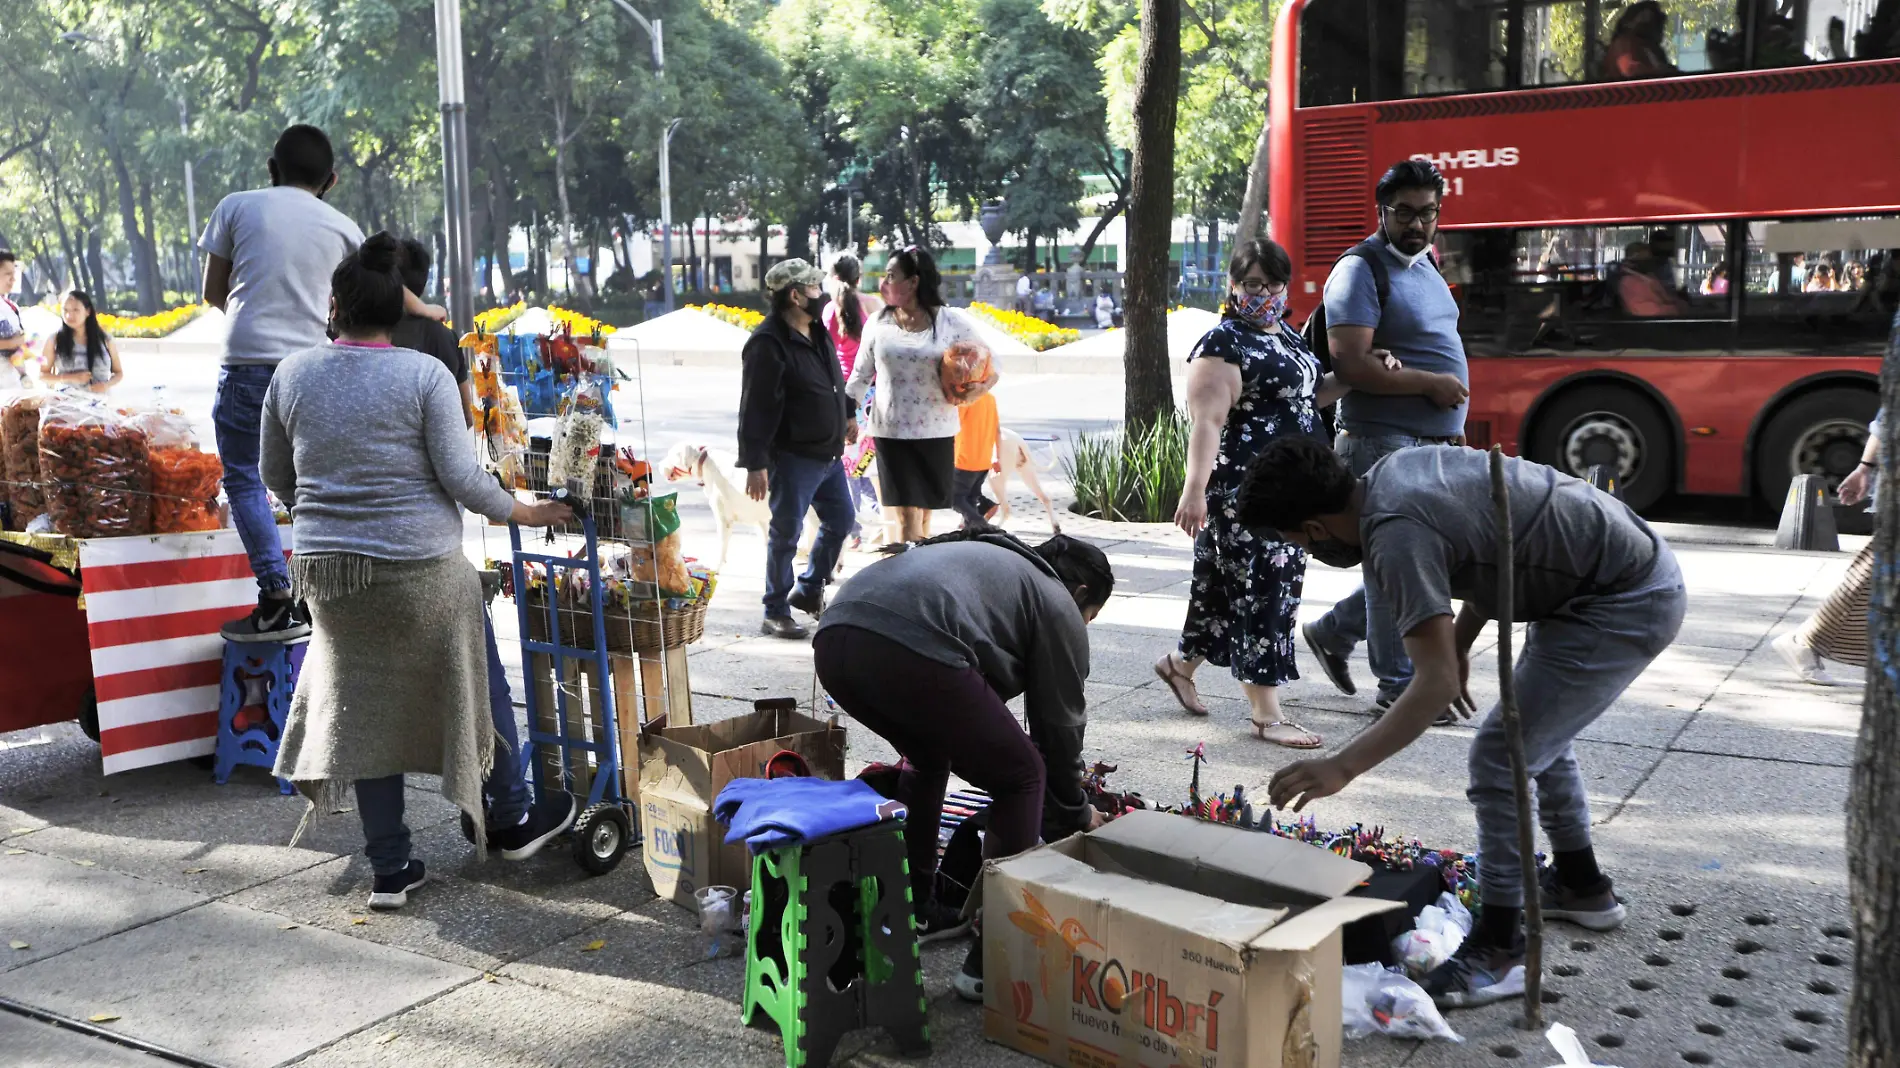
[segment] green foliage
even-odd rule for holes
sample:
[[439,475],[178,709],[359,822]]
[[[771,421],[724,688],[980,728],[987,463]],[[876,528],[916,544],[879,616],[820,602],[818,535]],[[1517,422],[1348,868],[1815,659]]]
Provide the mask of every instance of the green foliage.
[[1065,459],[1065,470],[1077,496],[1077,509],[1086,515],[1115,521],[1166,522],[1172,519],[1184,486],[1190,421],[1178,409],[1142,431],[1115,430],[1074,437],[1070,456]]

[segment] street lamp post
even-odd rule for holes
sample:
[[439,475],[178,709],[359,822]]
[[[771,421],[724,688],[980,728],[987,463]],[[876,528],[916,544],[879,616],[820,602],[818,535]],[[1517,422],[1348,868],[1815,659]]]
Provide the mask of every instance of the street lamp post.
[[[669,312],[674,309],[675,301],[672,272],[672,219],[670,201],[670,170],[669,157],[670,141],[683,120],[676,118],[670,121],[660,138],[659,175],[661,198],[664,308]],[[650,39],[652,58],[656,81],[663,80],[664,73],[663,20],[659,18],[649,20],[627,0],[612,0],[615,4],[647,33]]]
[[668,313],[674,309],[675,299],[672,274],[672,243],[673,227],[670,200],[670,142],[683,120],[677,117],[669,122],[661,138],[659,162],[662,222],[664,306]]
[[448,260],[443,276],[448,283],[451,321],[464,330],[472,328],[474,309],[473,253],[471,239],[468,150],[459,0],[435,0],[437,55],[443,162],[445,234]]

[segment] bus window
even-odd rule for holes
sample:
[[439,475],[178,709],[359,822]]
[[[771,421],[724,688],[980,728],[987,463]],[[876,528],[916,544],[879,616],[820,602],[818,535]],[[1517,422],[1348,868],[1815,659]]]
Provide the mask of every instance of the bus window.
[[1743,39],[1740,20],[1743,0],[1638,0],[1632,3],[1603,2],[1600,8],[1602,23],[1599,32],[1603,47],[1597,73],[1601,80],[1614,81],[1733,69],[1723,63]]
[[1742,315],[1749,347],[1846,355],[1880,355],[1884,350],[1900,291],[1900,216],[1875,216],[1750,222],[1747,227],[1746,286]]
[[1381,0],[1312,0],[1302,12],[1300,26],[1300,54],[1301,74],[1299,107],[1354,103],[1398,97],[1402,93],[1405,64],[1404,37],[1405,24],[1398,9]]
[[1461,332],[1474,356],[1592,352],[1727,350],[1731,303],[1724,285],[1704,290],[1713,272],[1727,260],[1726,228],[1721,225],[1633,225],[1440,232],[1441,265],[1461,299]]
[[1405,11],[1405,95],[1410,97],[1504,89],[1507,40],[1507,6],[1502,3],[1450,2],[1446,0],[1407,0]]
[[[1729,71],[1747,68],[1768,69],[1826,62],[1900,57],[1900,4],[1892,0],[1737,0],[1729,28],[1712,28],[1708,34],[1709,69]],[[1755,21],[1755,55],[1746,57],[1741,22],[1752,14]]]

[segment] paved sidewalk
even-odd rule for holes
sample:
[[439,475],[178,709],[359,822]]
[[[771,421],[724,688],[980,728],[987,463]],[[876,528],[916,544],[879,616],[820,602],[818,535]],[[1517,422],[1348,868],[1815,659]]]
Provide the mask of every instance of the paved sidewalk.
[[[743,962],[711,949],[686,912],[654,897],[635,853],[611,876],[586,878],[558,846],[527,863],[475,862],[431,780],[411,780],[410,821],[433,880],[400,913],[371,915],[363,905],[369,876],[354,813],[325,816],[297,850],[285,847],[303,803],[278,796],[265,775],[243,771],[223,788],[189,763],[100,777],[96,749],[69,725],[0,738],[0,946],[0,996],[70,1017],[112,1016],[101,1026],[226,1066],[781,1065],[777,1035],[738,1024]],[[1843,810],[1861,690],[1822,690],[1791,683],[1766,643],[1814,607],[1845,568],[1849,554],[1788,554],[1746,548],[1683,546],[1692,609],[1681,638],[1577,746],[1592,788],[1600,855],[1632,907],[1629,926],[1604,936],[1554,926],[1549,943],[1549,1013],[1590,1040],[1600,1062],[1631,1068],[1682,1064],[1785,1065],[1840,1063],[1847,970]],[[1064,519],[1071,531],[1103,541],[1119,577],[1117,595],[1094,627],[1088,757],[1120,764],[1115,783],[1169,801],[1186,793],[1186,746],[1207,742],[1212,784],[1259,786],[1293,755],[1252,739],[1237,685],[1216,670],[1203,676],[1211,718],[1183,716],[1149,667],[1171,645],[1182,618],[1192,554],[1180,534]],[[764,696],[811,695],[810,645],[756,638],[760,540],[741,530],[691,667],[696,715],[722,718]],[[1412,749],[1315,810],[1323,826],[1362,820],[1448,848],[1473,849],[1475,833],[1463,790],[1468,728],[1434,729]],[[1346,1046],[1349,1066],[1552,1063],[1542,1040],[1514,1030],[1508,1005],[1453,1014],[1464,1046],[1364,1040]],[[935,1066],[1034,1064],[980,1039],[980,1013],[948,993],[961,944],[925,950]],[[123,1049],[0,1011],[0,1060],[9,1065],[150,1064]],[[1366,706],[1311,677],[1287,686],[1284,700],[1303,722],[1337,745],[1371,722]],[[1313,567],[1302,616],[1316,615],[1357,583],[1355,574]],[[840,1063],[864,1067],[900,1063],[882,1036],[865,1032],[841,1050]],[[1488,637],[1474,661],[1474,695],[1495,697],[1495,653]],[[714,546],[703,504],[686,501],[688,550]],[[852,727],[849,770],[890,754],[878,739]],[[470,551],[503,552],[507,538],[475,532]],[[1020,513],[1025,533],[1048,529],[1033,505]]]

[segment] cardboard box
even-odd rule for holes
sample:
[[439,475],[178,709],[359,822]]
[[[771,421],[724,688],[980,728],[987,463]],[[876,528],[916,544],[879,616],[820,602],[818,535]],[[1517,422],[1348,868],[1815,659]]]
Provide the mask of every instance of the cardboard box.
[[985,1036],[1056,1065],[1095,1068],[1337,1068],[1342,1061],[1341,927],[1362,917],[1402,907],[1401,903],[1344,896],[1371,872],[1367,866],[1301,842],[1139,809],[1097,830],[987,865],[984,883]]
[[707,885],[750,886],[751,859],[744,845],[724,845],[725,829],[712,818],[713,800],[732,778],[763,777],[767,761],[784,749],[800,754],[817,777],[836,780],[844,777],[845,730],[834,719],[820,720],[798,712],[794,701],[761,701],[754,712],[707,725],[660,728],[642,733],[638,741],[640,798],[639,805],[645,867],[657,893],[687,907],[696,907],[694,891]]

